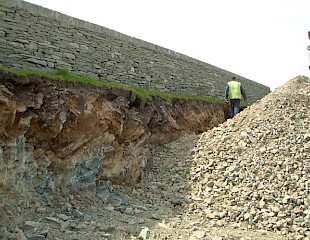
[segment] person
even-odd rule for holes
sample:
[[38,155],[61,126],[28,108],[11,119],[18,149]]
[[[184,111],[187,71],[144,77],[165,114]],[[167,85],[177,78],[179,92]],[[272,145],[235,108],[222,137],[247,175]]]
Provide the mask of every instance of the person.
[[228,104],[230,100],[231,108],[231,118],[232,118],[239,112],[241,99],[241,95],[243,96],[245,100],[247,99],[245,91],[240,82],[236,81],[236,77],[232,77],[232,81],[228,82],[226,86],[226,103]]

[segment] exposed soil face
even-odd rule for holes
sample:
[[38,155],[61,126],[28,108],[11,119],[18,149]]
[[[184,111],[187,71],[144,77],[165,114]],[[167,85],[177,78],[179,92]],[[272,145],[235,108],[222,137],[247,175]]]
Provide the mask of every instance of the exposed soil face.
[[[136,165],[140,173],[138,182],[129,186],[113,184],[107,169],[114,170],[113,165],[120,155],[115,150],[109,163],[106,159],[109,153],[89,155],[89,149],[107,148],[107,144],[101,146],[102,136],[95,141],[88,140],[87,149],[79,153],[88,158],[87,164],[80,164],[74,147],[61,148],[69,135],[60,132],[59,138],[52,138],[51,126],[59,126],[48,123],[45,136],[40,129],[31,134],[28,130],[24,133],[25,139],[35,139],[30,143],[25,140],[24,154],[19,156],[12,145],[7,144],[10,136],[20,135],[17,130],[2,135],[2,144],[1,157],[7,161],[1,164],[2,176],[0,211],[2,228],[0,236],[5,239],[61,239],[224,239],[309,239],[310,209],[309,189],[310,147],[309,93],[308,78],[299,76],[289,81],[283,86],[223,124],[215,123],[216,117],[201,112],[201,103],[193,102],[190,108],[183,102],[178,105],[174,103],[165,104],[159,99],[153,100],[159,102],[158,108],[146,108],[144,114],[129,110],[125,113],[132,121],[121,125],[108,125],[110,130],[118,141],[132,147],[133,155],[127,154],[120,163],[126,161],[134,162],[134,157],[143,152],[138,146],[144,146],[148,143],[149,164],[141,165],[141,161]],[[65,194],[60,192],[57,183],[53,186],[55,175],[55,170],[64,171],[60,162],[66,160],[75,164],[69,175],[74,180],[80,180],[79,184],[80,190]],[[29,150],[41,135],[41,149],[46,140],[50,151],[60,159],[52,170],[51,155],[36,152],[32,155]],[[89,101],[94,106],[99,103],[86,98],[80,102],[68,97],[65,102],[75,103],[70,109],[84,113],[89,111]],[[16,166],[15,161],[3,157],[10,153],[16,153],[17,159],[24,155],[25,167],[29,170],[34,179],[26,179],[27,174]],[[17,94],[6,83],[1,94],[10,100],[6,102],[3,96],[6,107]],[[111,117],[112,113],[119,112],[123,105],[118,102],[120,107],[113,105],[113,112],[105,111],[104,116],[121,121],[119,117]],[[203,130],[202,124],[196,123],[195,119],[207,119],[205,123],[213,123],[215,128]],[[30,160],[39,155],[34,171],[26,162]],[[136,131],[145,133],[137,122],[148,123],[148,133],[144,135]],[[76,89],[69,88],[61,91],[66,93],[79,91],[78,85]],[[97,179],[97,186],[93,187],[86,182]],[[118,133],[120,129],[128,133],[129,139]],[[97,159],[101,159],[106,165],[97,167]],[[2,122],[22,122],[10,121],[1,114]],[[33,111],[37,109],[33,103],[40,102],[32,97]],[[143,141],[137,136],[147,136],[148,141]],[[138,116],[144,116],[143,121],[135,121]],[[70,130],[70,139],[74,139],[74,131]],[[91,172],[96,173],[90,178],[85,177]],[[218,108],[212,105],[204,108],[213,109]],[[92,132],[101,132],[100,128],[95,128]],[[86,128],[79,135],[90,130]],[[95,111],[99,109],[104,109],[101,104]],[[12,175],[4,174],[5,169]],[[74,159],[65,157],[75,155]],[[178,112],[186,113],[181,117]],[[16,130],[21,127],[16,123]],[[47,142],[48,136],[53,140]],[[11,182],[17,183],[13,188]],[[10,167],[4,168],[8,162]],[[88,180],[83,182],[82,177]],[[9,131],[7,127],[2,130]]]
[[[93,87],[89,85],[53,80],[36,76],[22,77],[3,71],[0,74],[1,83],[0,104],[1,119],[0,136],[2,143],[3,157],[7,163],[11,162],[22,167],[18,169],[12,166],[12,177],[27,171],[30,179],[37,175],[38,169],[49,176],[42,176],[43,179],[50,179],[45,185],[53,185],[52,190],[60,189],[65,192],[70,192],[83,189],[92,189],[96,187],[96,181],[109,181],[119,184],[133,184],[139,182],[145,173],[145,170],[151,166],[150,157],[152,148],[173,141],[185,133],[197,133],[205,131],[225,121],[227,113],[227,106],[189,100],[175,100],[169,102],[157,97],[148,102],[144,108],[140,107],[139,99],[132,101],[132,92],[102,87]],[[19,154],[19,159],[11,159],[15,152]],[[5,174],[10,175],[10,169],[3,167]],[[3,181],[4,185],[14,181]]]

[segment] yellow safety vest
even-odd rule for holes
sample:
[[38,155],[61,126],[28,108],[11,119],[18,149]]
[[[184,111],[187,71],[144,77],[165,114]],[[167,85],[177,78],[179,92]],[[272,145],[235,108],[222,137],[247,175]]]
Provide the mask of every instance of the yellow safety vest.
[[232,82],[228,82],[229,88],[229,98],[232,99],[241,99],[241,83],[236,81],[230,81]]

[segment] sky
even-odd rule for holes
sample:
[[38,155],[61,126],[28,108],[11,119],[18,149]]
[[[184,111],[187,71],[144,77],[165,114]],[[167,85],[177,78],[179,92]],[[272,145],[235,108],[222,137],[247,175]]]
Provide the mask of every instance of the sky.
[[146,41],[188,56],[231,72],[267,86],[272,90],[283,85],[292,78],[298,75],[303,75],[309,77],[310,53],[307,48],[310,44],[308,33],[310,29],[310,0],[155,0],[89,0],[85,1],[69,0],[28,0],[26,1],[117,31],[126,35]]

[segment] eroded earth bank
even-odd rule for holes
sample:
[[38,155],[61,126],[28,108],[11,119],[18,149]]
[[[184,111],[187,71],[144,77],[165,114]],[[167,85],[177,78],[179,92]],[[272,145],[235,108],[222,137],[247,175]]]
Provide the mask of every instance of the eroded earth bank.
[[19,77],[1,71],[0,102],[1,120],[0,133],[1,139],[0,158],[1,192],[0,203],[1,227],[0,236],[5,239],[193,239],[309,239],[310,231],[310,170],[309,93],[308,78],[301,76],[294,78],[230,120],[226,121],[227,107],[215,104],[181,100],[168,102],[156,97],[144,107],[127,92],[109,89],[99,89],[88,86],[34,77]]
[[0,89],[0,119],[1,155],[2,185],[15,184],[21,178],[31,179],[38,176],[41,183],[36,187],[42,190],[49,188],[53,191],[58,189],[66,193],[78,190],[90,190],[96,188],[96,182],[107,181],[118,184],[134,184],[140,181],[147,169],[151,167],[150,157],[152,148],[173,141],[185,133],[197,133],[205,131],[225,121],[225,113],[228,109],[224,105],[185,100],[174,100],[170,102],[155,97],[142,108],[139,99],[130,92],[117,89],[92,87],[88,85],[52,80],[35,76],[19,77],[4,71],[0,75],[1,82]]

